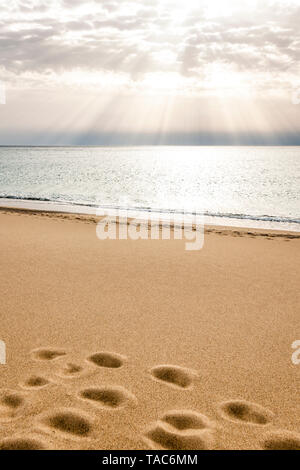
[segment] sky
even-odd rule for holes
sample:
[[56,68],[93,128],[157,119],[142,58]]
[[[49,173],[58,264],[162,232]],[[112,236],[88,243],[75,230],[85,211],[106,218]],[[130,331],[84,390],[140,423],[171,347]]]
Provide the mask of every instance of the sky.
[[66,0],[0,0],[0,103],[0,145],[146,145],[158,144],[175,145],[222,144],[235,145],[300,145],[300,0]]

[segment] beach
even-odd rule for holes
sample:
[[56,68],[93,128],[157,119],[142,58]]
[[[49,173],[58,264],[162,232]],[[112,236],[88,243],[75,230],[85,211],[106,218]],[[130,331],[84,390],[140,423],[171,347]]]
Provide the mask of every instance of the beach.
[[1,268],[0,275],[1,303],[1,320],[0,339],[6,343],[6,364],[0,366],[0,448],[89,449],[251,449],[300,448],[300,366],[292,363],[293,342],[300,339],[299,322],[300,234],[252,229],[207,227],[203,250],[186,252],[183,240],[99,240],[96,235],[96,219],[90,216],[4,209],[0,211]]

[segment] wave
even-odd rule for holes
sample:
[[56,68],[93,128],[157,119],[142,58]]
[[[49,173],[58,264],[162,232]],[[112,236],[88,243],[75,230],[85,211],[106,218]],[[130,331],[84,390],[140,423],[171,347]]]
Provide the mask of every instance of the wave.
[[33,197],[27,196],[29,197],[6,195],[1,195],[0,198],[0,200],[3,199],[17,200],[30,201],[50,202],[56,203],[57,202],[59,202],[60,201],[55,201],[50,199],[44,198]]
[[142,213],[161,214],[179,216],[183,214],[193,216],[202,216],[214,218],[244,220],[263,222],[287,224],[300,224],[300,216],[296,218],[292,217],[269,215],[257,215],[238,213],[228,213],[204,211],[200,212],[181,209],[158,208],[147,206],[125,206],[109,204],[102,204],[100,205],[96,203],[64,200],[55,200],[43,197],[27,197],[10,195],[0,196],[0,201],[4,199],[10,200],[46,203],[54,204],[67,209],[68,206],[85,208],[93,208],[101,210],[116,210]]

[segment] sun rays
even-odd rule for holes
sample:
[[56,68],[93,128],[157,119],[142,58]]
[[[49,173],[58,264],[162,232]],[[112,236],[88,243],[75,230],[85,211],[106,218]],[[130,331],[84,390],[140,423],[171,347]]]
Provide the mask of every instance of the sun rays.
[[[35,128],[40,136],[48,131],[58,135],[81,132],[85,135],[108,133],[155,135],[154,140],[160,140],[162,136],[175,133],[194,136],[218,133],[234,136],[263,132],[274,134],[280,129],[297,131],[299,127],[299,108],[292,105],[292,92],[298,89],[300,68],[298,59],[300,36],[298,27],[300,11],[295,0],[287,0],[288,8],[279,0],[268,0],[262,3],[255,0],[155,0],[124,0],[86,1],[56,0],[49,6],[41,0],[31,0],[32,10],[23,10],[19,1],[10,4],[3,12],[2,36],[5,46],[1,60],[0,79],[5,82],[8,98],[2,132],[13,132],[17,124],[25,133]],[[16,120],[16,114],[23,117]]]

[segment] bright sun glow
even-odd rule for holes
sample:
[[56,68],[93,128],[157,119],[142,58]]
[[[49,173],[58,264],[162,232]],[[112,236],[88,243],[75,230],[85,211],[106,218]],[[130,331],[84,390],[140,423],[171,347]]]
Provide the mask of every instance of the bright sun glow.
[[1,5],[1,35],[9,53],[2,55],[0,67],[0,87],[4,82],[8,100],[1,126],[1,133],[5,125],[9,135],[14,135],[19,108],[26,118],[21,125],[23,135],[27,135],[27,129],[53,129],[71,134],[75,128],[87,134],[122,132],[147,133],[188,132],[241,132],[245,135],[253,129],[268,133],[291,128],[298,132],[299,116],[298,98],[300,67],[297,57],[300,35],[298,26],[300,19],[299,0],[133,0],[115,1],[85,0],[27,0],[31,8],[23,8],[24,0],[12,0]]
[[175,9],[176,16],[183,18],[187,15],[193,10],[201,8],[206,18],[221,17],[225,17],[233,15],[238,9],[249,7],[255,9],[258,0],[186,0],[188,1],[180,0],[167,0],[167,2],[162,0],[160,5],[164,5],[167,3]]

